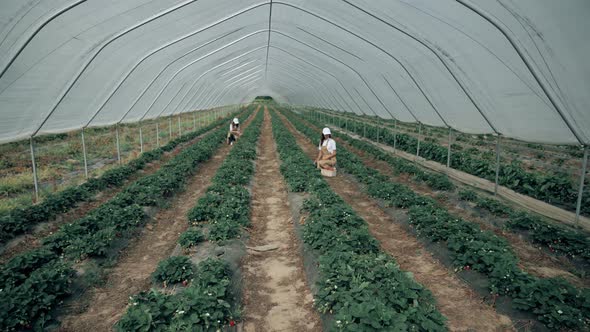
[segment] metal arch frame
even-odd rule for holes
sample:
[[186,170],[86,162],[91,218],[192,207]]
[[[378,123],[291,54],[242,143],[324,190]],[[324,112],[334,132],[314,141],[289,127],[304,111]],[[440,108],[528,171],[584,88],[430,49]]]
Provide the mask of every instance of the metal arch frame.
[[36,36],[44,27],[62,14],[79,5],[87,1],[88,0],[82,0],[75,2],[53,14],[53,15],[41,23],[35,30],[20,47],[18,51],[16,52],[2,69],[0,73],[0,77],[1,79],[14,62],[20,55],[22,52]]
[[[334,107],[338,105],[338,103],[334,103],[334,96],[330,90],[325,88],[326,86],[324,82],[317,78],[309,75],[305,72],[301,72],[301,70],[293,65],[286,66],[288,65],[284,62],[281,62],[274,58],[273,61],[277,61],[279,66],[278,67],[280,71],[285,70],[281,66],[289,67],[286,69],[296,70],[297,75],[302,75],[319,83],[318,87],[323,94],[319,95],[323,101],[323,104],[330,105],[330,107]],[[295,77],[290,71],[285,71],[285,73],[288,73],[290,77]],[[303,79],[300,77],[296,77],[296,78],[299,82]],[[330,98],[328,99],[324,99],[324,94]],[[315,89],[311,91],[316,92]]]
[[[212,85],[207,86],[203,85],[205,87],[202,91],[200,95],[204,92],[207,91],[206,93],[201,99],[202,99],[207,102],[203,103],[208,105],[210,100],[212,100],[214,91],[217,91],[214,89],[210,89],[208,92],[206,88],[211,86]],[[237,58],[239,58],[245,55],[246,54],[243,54],[218,65],[217,68],[213,68],[200,76],[192,83],[194,83],[201,79],[203,77],[208,74],[214,70],[227,64],[233,61]],[[256,49],[256,51],[257,51],[266,47],[265,46],[261,46]],[[225,85],[225,87],[221,90],[225,90],[232,85]],[[198,105],[198,107],[201,107],[201,104],[197,104],[196,102],[192,105]],[[189,104],[186,104],[187,106],[192,104],[189,100]],[[190,91],[190,89],[186,91]]]
[[282,48],[277,46],[271,45],[271,48],[279,50],[305,63],[325,73],[334,78],[343,89],[346,93],[350,99],[357,107],[361,113],[363,113],[361,107],[357,104],[355,99],[351,96],[350,92],[347,90],[345,86],[340,79],[330,72],[306,60],[301,58]]
[[[440,56],[439,54],[428,45],[422,41],[418,38],[407,32],[395,26],[371,13],[351,3],[347,0],[341,0],[341,1],[362,12],[372,17],[409,37],[425,47],[429,50],[436,56],[443,65],[471,102],[491,128],[497,135],[499,132],[492,123],[489,119],[484,113],[480,106],[471,95],[463,84],[458,78],[453,71],[448,65]],[[445,123],[446,126],[449,127],[449,125]]]
[[[170,46],[174,45],[176,43],[195,35],[203,30],[202,29],[197,32],[193,32],[187,36],[186,35],[172,42],[160,47],[144,56],[135,64],[119,82],[116,86],[110,93],[108,97],[103,101],[97,110],[83,128],[90,126],[89,125],[103,109],[127,79],[137,68],[142,63],[150,57],[161,50]],[[177,61],[191,53],[222,39],[242,29],[237,29],[230,32],[217,37],[197,46],[189,51],[184,53],[182,56],[176,58],[165,67],[159,72],[161,73],[170,66]],[[133,107],[135,104],[126,112],[122,118],[118,123],[122,121]]]
[[[162,93],[166,88],[174,79],[177,75],[185,69],[188,68],[195,63],[203,59],[208,56],[220,51],[236,43],[234,42],[227,44],[221,48],[202,57],[198,59],[192,61],[187,65],[182,68],[174,75],[170,78],[165,86],[154,100],[150,106],[145,112],[139,121],[143,120],[143,119],[149,112],[158,99],[162,94]],[[245,56],[263,48],[261,47],[257,47],[239,56],[233,58],[229,60],[206,71],[194,81],[196,82],[202,77],[213,70],[227,63]]]
[[[149,112],[154,105],[163,93],[179,74],[183,72],[185,69],[190,67],[201,60],[206,58],[214,54],[236,44],[237,43],[250,37],[261,32],[254,32],[231,42],[226,44],[223,46],[215,50],[210,52],[203,56],[197,59],[192,61],[185,65],[180,69],[170,78],[166,84],[160,91],[148,108],[146,112]],[[249,52],[244,53],[249,55]]]
[[159,18],[193,3],[199,0],[188,0],[158,13],[134,25],[133,26],[119,32],[101,45],[85,63],[81,68],[76,75],[70,82],[65,90],[60,93],[60,96],[51,108],[49,113],[38,127],[32,134],[31,137],[35,136],[55,111],[61,102],[65,97],[92,62],[106,47],[116,40],[130,32],[131,32]]
[[[379,102],[379,103],[388,114],[393,118],[395,118],[383,103],[368,83],[360,73],[355,69],[339,59],[333,56],[328,54],[325,52],[294,37],[279,31],[272,31],[288,38],[298,42],[305,46],[314,50],[334,60],[343,65],[355,73]],[[367,104],[373,113],[378,116],[376,112],[370,107],[368,103]],[[364,114],[364,112],[360,111]]]
[[[148,23],[169,13],[184,7],[194,2],[193,0],[177,5],[159,13],[153,17],[146,20],[138,24],[119,33],[108,41],[104,43],[86,63],[86,64],[79,72],[75,79],[71,83],[67,90],[64,92],[50,112],[45,118],[41,124],[32,135],[32,137],[37,134],[47,120],[53,113],[61,102],[89,65],[98,55],[103,49],[115,40],[128,33]],[[269,3],[261,3],[251,6],[239,13],[243,13],[248,11],[268,4],[272,5],[272,1]],[[291,5],[291,7],[301,10],[311,15],[321,18],[320,16],[304,9]],[[375,94],[370,87],[369,87],[380,103],[384,106],[377,96]],[[226,20],[239,15],[234,13],[231,17],[224,20]],[[267,48],[270,49],[270,39],[267,44]],[[328,20],[323,19],[334,25],[336,24]],[[290,5],[284,3],[278,2],[285,5]],[[386,107],[383,108],[389,113],[386,108]],[[347,31],[349,30],[343,29]]]
[[[225,64],[241,58],[245,56],[253,53],[262,49],[267,46],[260,46],[254,48],[251,50],[231,59],[221,63],[220,65],[215,66],[204,72],[198,77],[194,81],[185,94],[182,100],[184,101],[186,97],[199,80],[210,72]],[[177,75],[172,76],[166,85],[167,87]],[[154,104],[159,96],[155,98],[153,102]],[[192,98],[190,98],[188,104],[190,104]],[[161,92],[165,90],[166,87],[164,87]],[[187,66],[183,69],[181,71],[185,69],[189,67]],[[146,112],[146,115],[149,111],[149,108]],[[232,46],[228,44],[226,47]],[[250,61],[255,63],[255,60]],[[218,50],[221,51],[222,49]],[[260,30],[263,31],[265,30]]]
[[[263,71],[261,68],[260,70],[259,70],[244,77],[240,78],[239,78],[228,84],[225,84],[223,88],[221,90],[223,92],[223,96],[232,88],[236,85],[240,83],[248,83],[254,81],[256,81],[260,79],[259,73]],[[219,90],[220,89],[211,89],[211,93],[209,97],[212,101],[213,100],[222,94],[221,91],[216,97],[214,93],[214,92]],[[216,100],[215,103],[219,103],[219,100]],[[247,82],[241,82],[245,80]],[[216,80],[217,82],[220,80]]]
[[[292,64],[285,61],[281,61],[278,59],[271,59],[278,62],[282,65],[286,66],[294,70],[295,70],[300,74],[309,78],[314,78],[315,80],[315,77],[308,74],[308,72],[298,66],[294,63]],[[342,104],[341,104],[337,97],[336,99],[333,93],[332,92],[330,84],[326,84],[322,81],[325,85],[327,89],[330,93],[329,96],[335,101],[339,108],[343,109],[344,110],[347,108]],[[320,77],[324,77],[322,76],[317,76]]]
[[[333,107],[334,105],[323,97],[323,95],[313,88],[312,91],[311,89],[312,94],[318,103],[324,107]],[[303,79],[291,74],[287,71],[283,72],[280,68],[279,70],[282,74],[282,75],[290,77],[293,81],[301,83],[299,85],[303,87],[305,83],[310,84],[310,82],[307,82],[303,80]],[[280,75],[277,79],[276,77],[275,80],[284,83],[288,83],[282,80]],[[319,86],[320,87],[322,86],[319,80],[315,79],[315,82],[320,83]],[[317,87],[318,85],[313,84]]]
[[482,9],[468,1],[462,0],[454,0],[457,2],[483,18],[501,32],[501,33],[512,46],[533,76],[547,97],[568,128],[581,145],[586,145],[590,144],[589,142],[584,142],[580,135],[573,127],[569,121],[565,116],[563,111],[555,99],[555,97],[552,92],[548,89],[546,85],[540,78],[540,74],[534,66],[529,61],[520,47],[505,29],[490,15]]
[[[354,101],[352,97],[348,92],[340,80],[334,75],[322,68],[306,60],[299,57],[288,51],[277,46],[272,46],[270,47],[281,51],[289,55],[293,58],[314,67],[315,68],[327,74],[335,80],[344,90],[349,96],[350,99]],[[343,102],[347,105],[349,109],[352,109],[348,103],[345,98],[344,98],[339,94],[337,89],[333,90],[335,91]],[[286,62],[282,62],[283,65]]]
[[[503,29],[500,25],[495,22],[487,15],[473,5],[467,2],[460,0],[456,1],[460,3],[475,12],[482,17],[487,20],[503,33],[522,59],[537,81],[551,101],[554,106],[568,127],[576,137],[580,144],[584,144],[583,140],[578,135],[562,112],[550,93],[538,76],[535,69],[522,54],[519,47],[515,44],[510,36]],[[35,36],[48,22],[47,20],[33,35],[28,38],[27,45]],[[36,135],[47,119],[51,115],[48,115],[40,127],[30,136],[32,137]],[[58,15],[70,9],[80,3],[85,1],[81,1],[61,11]],[[187,2],[179,6],[184,6],[193,2]],[[311,14],[312,13],[301,8],[297,9],[303,10]],[[21,49],[21,52],[26,46],[25,44]],[[13,60],[19,56],[17,55],[13,57]],[[285,3],[277,2],[286,5],[291,5]],[[260,4],[261,7],[268,3]],[[5,69],[11,65],[9,64]],[[171,11],[176,9],[170,9]],[[52,17],[51,20],[56,17]],[[291,6],[295,8],[292,4]],[[272,0],[271,5],[272,7]]]
[[[130,108],[125,115],[120,121],[122,121],[127,115],[131,110],[139,101],[151,87],[160,77],[164,72],[166,70],[175,62],[186,55],[186,54],[176,59],[163,68],[158,75],[156,75],[148,85],[136,99],[135,99]],[[148,112],[144,113],[147,114],[147,113]]]
[[[210,68],[212,69],[206,71],[196,79],[193,82],[189,88],[184,95],[182,100],[181,105],[183,102],[190,93],[200,79],[206,74],[210,72],[213,68]],[[235,58],[236,59],[238,59],[242,57],[253,53],[263,48],[262,46],[253,49]],[[249,63],[254,63],[258,60],[256,59],[248,59]],[[192,99],[192,97],[191,97],[185,105],[190,103]],[[260,30],[255,33],[259,33],[264,32],[264,30]],[[201,88],[200,85],[197,89],[197,93]],[[253,33],[247,37],[253,36],[255,34]],[[234,60],[233,58],[232,61]]]
[[402,68],[411,79],[418,88],[424,97],[428,100],[430,105],[436,110],[436,108],[422,88],[418,83],[413,76],[401,61],[379,46],[353,32],[338,24],[318,14],[316,14],[308,10],[292,4],[279,1],[275,1],[276,4],[280,4],[284,5],[288,7],[294,8],[328,23],[350,34],[363,41],[376,48],[388,56],[401,66]]
[[[435,106],[423,90],[420,84],[419,84],[401,61],[385,50],[376,44],[351,31],[340,25],[318,14],[316,14],[308,10],[292,4],[279,1],[275,1],[276,4],[280,4],[289,7],[297,9],[305,13],[315,17],[332,25],[356,37],[372,46],[376,48],[388,56],[400,65],[412,80],[416,86],[427,100],[431,106]],[[482,112],[475,103],[474,105],[480,114],[488,124],[495,133],[499,135],[499,133],[492,124]],[[468,96],[469,99],[472,100],[469,95]],[[433,107],[436,112],[436,107]],[[460,84],[459,82],[456,83]]]
[[[211,107],[208,105],[214,105],[218,103],[233,86],[234,85],[229,85],[221,89],[221,91],[213,89],[211,91],[205,104],[205,107]],[[238,82],[234,84],[251,84],[256,82],[262,79],[262,77],[256,77],[249,80],[251,81],[245,82]],[[213,93],[217,91],[220,91],[216,94]]]

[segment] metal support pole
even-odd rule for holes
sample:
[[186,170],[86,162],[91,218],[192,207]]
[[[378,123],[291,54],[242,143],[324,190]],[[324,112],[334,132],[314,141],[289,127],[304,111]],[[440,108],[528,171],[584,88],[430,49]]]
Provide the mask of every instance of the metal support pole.
[[447,168],[450,168],[451,158],[451,153],[452,135],[452,128],[450,127],[449,126],[448,144],[447,164]]
[[121,164],[121,153],[120,148],[119,131],[119,127],[117,123],[116,128],[116,141],[117,155],[118,163]]
[[419,128],[417,144],[417,149],[416,156],[419,157],[420,146],[422,131],[422,126],[420,122],[419,124]]
[[38,179],[37,175],[35,158],[34,145],[34,140],[32,136],[31,135],[30,142],[31,158],[32,164],[33,176],[35,192],[36,202],[39,200],[39,190]]
[[393,150],[394,154],[396,152],[397,138],[397,119],[395,119],[394,124],[394,141]]
[[193,131],[197,130],[196,129],[196,115],[197,114],[193,113]]
[[143,153],[143,142],[142,127],[140,126],[139,130],[140,146],[140,153]]
[[379,143],[380,129],[381,129],[380,125],[375,126],[377,127],[377,143]]
[[178,129],[179,137],[182,136],[181,123],[181,116],[179,113],[178,120]]
[[85,174],[85,178],[88,179],[88,170],[87,155],[85,141],[84,128],[82,128],[81,133],[82,144],[83,152],[84,166]]
[[159,121],[157,121],[156,124],[156,134],[157,146],[160,147],[159,129]]
[[366,123],[367,122],[363,121],[363,137],[367,138],[366,137]]
[[582,172],[580,177],[580,181],[576,210],[576,216],[575,221],[577,227],[579,224],[580,215],[581,211],[581,206],[583,193],[585,178],[587,167],[589,148],[590,147],[586,146],[584,148],[584,153],[582,167]]
[[501,136],[499,135],[497,136],[496,151],[496,169],[495,182],[494,193],[495,197],[497,195],[499,178],[500,164],[500,142]]
[[173,139],[172,138],[172,116],[170,116],[169,119],[169,140]]

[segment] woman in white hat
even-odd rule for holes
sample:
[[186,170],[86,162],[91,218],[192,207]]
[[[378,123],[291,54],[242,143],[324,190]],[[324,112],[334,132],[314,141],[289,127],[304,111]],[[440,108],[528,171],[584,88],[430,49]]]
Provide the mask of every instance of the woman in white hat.
[[239,124],[239,120],[236,116],[236,118],[234,118],[230,124],[230,126],[227,138],[227,144],[229,145],[233,145],[233,142],[238,140],[237,139],[241,134]]
[[322,131],[322,135],[321,140],[318,146],[319,151],[315,163],[318,169],[334,170],[334,166],[336,165],[336,142],[332,138],[330,129],[326,127]]

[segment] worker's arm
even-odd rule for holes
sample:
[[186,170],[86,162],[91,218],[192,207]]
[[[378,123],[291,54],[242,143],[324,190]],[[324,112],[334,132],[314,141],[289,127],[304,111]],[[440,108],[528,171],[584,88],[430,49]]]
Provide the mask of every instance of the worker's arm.
[[336,150],[333,151],[333,152],[328,155],[327,159],[334,159],[336,156]]

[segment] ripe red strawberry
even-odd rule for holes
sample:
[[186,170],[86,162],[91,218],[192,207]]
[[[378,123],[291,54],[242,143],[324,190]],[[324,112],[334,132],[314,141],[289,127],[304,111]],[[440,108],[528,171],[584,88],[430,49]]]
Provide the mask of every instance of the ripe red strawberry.
[[182,285],[186,287],[188,285],[188,281],[187,280],[183,280],[182,283]]
[[464,270],[469,271],[471,270],[471,267],[469,265],[465,265],[467,266],[464,266]]
[[235,326],[235,321],[231,320],[229,323],[231,327]]

